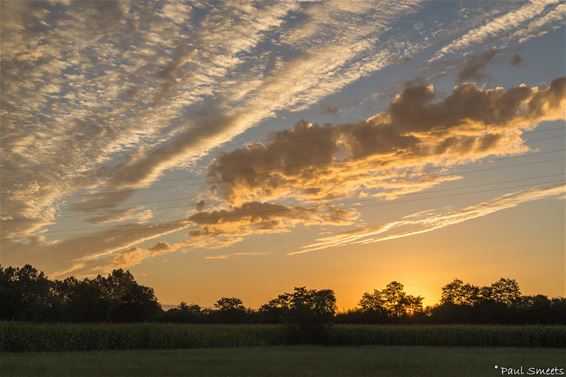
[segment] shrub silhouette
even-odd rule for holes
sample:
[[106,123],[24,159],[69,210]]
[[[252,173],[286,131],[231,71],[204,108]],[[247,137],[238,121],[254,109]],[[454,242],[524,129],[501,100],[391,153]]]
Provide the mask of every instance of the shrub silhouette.
[[336,299],[333,291],[328,289],[320,290],[308,289],[305,287],[296,287],[293,292],[281,294],[276,298],[270,301],[259,309],[260,314],[276,322],[283,323],[287,325],[290,338],[294,341],[302,343],[321,343],[325,341],[327,337],[329,328],[334,318],[336,310]]

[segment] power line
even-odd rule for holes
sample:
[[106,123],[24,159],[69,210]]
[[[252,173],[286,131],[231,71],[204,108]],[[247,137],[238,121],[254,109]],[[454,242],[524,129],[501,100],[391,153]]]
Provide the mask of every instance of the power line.
[[[563,157],[554,159],[549,159],[537,161],[532,161],[525,163],[515,164],[511,165],[486,168],[472,170],[459,173],[455,172],[449,173],[432,175],[435,177],[442,177],[451,176],[455,174],[473,174],[481,172],[511,168],[516,167],[526,166],[549,162],[564,161]],[[195,197],[181,197],[181,198],[157,200],[153,201],[148,201],[130,202],[129,205],[133,205],[135,204],[142,205],[150,203],[155,203],[192,200]],[[93,214],[79,214],[75,215],[66,215],[57,217],[58,219],[65,218],[88,217],[97,216]],[[15,219],[6,221],[7,222],[20,222],[31,221],[27,219]],[[560,150],[542,152],[536,155],[560,152],[566,149],[562,149]],[[521,156],[506,157],[501,160],[532,156],[534,155],[523,155]],[[177,206],[160,207],[159,210],[171,208],[178,208],[178,204]],[[412,177],[418,177],[431,176],[431,174],[420,174]],[[83,209],[96,209],[97,205],[92,207],[82,208]],[[14,216],[9,214],[4,214],[4,216]]]
[[[527,184],[515,185],[503,187],[499,187],[490,189],[459,193],[433,197],[419,198],[375,203],[356,206],[356,208],[372,207],[379,206],[427,200],[442,199],[448,197],[452,197],[508,189],[524,187],[533,184],[532,183]],[[172,225],[161,226],[158,224],[145,224],[131,224],[121,225],[124,229],[119,229],[102,232],[106,234],[116,232],[133,231],[141,231],[155,229],[168,228]],[[280,212],[292,211],[294,207],[286,207],[279,209],[273,209],[262,211],[256,211],[246,216],[239,214],[226,214],[222,216],[218,216],[219,218],[244,217],[255,216],[263,214],[276,214]],[[78,228],[74,229],[68,229],[58,230],[47,232],[50,234],[65,234],[72,232],[87,230],[91,230],[91,228]],[[157,225],[153,227],[144,229],[128,229],[126,228],[139,225]],[[380,199],[369,198],[371,199],[355,199],[354,203],[375,201]],[[509,181],[504,181],[500,182],[492,182],[487,184],[477,185],[474,187],[479,187],[505,183]],[[540,184],[550,185],[564,183],[561,179],[560,181],[542,182]],[[542,176],[516,180],[521,181],[535,179],[539,179],[548,176]],[[171,221],[175,222],[190,221],[187,217]],[[215,218],[214,212],[207,215],[211,218]],[[431,191],[426,194],[437,192],[438,191]],[[187,226],[179,226],[184,229]],[[341,202],[340,204],[349,203],[347,202]],[[4,237],[2,240],[9,239]],[[455,190],[463,188],[455,188]]]
[[[202,185],[208,182],[197,182],[195,183],[188,183],[181,186],[177,185],[173,186],[160,187],[148,188],[136,189],[132,189],[109,191],[104,191],[97,193],[87,194],[83,194],[78,197],[91,196],[99,196],[103,194],[110,193],[120,193],[126,191],[136,191],[154,189],[163,189],[178,188],[192,186],[197,186]],[[504,157],[497,160],[498,161],[510,159],[521,158],[536,156],[553,153],[566,151],[566,149],[557,149],[559,150],[554,150],[542,152],[538,152],[533,154],[527,154],[518,156]],[[160,182],[167,181],[189,180],[192,177],[186,177],[184,178],[173,179],[165,180],[160,180]],[[353,161],[346,161],[332,164],[332,166],[341,165],[346,165]],[[251,173],[248,171],[246,172],[241,172],[242,176],[245,176],[258,174],[257,172]],[[309,166],[315,164],[298,164],[291,167]],[[230,182],[225,180],[224,180],[212,182],[217,183]],[[552,137],[545,139],[551,139]],[[326,164],[329,162],[323,162]],[[241,173],[235,173],[235,175]]]
[[[497,110],[508,107],[515,107],[512,105],[507,106],[491,107],[482,109],[459,112],[455,113],[408,119],[406,120],[382,124],[382,125],[393,126],[422,121],[446,118],[455,117],[464,115],[477,114]],[[328,133],[335,132],[336,127],[342,126],[349,123],[338,124],[332,129],[323,129],[318,132],[312,132],[306,135],[295,136],[287,135],[282,139],[287,140],[298,138],[301,139],[307,137],[315,136]],[[11,144],[7,146],[0,145],[0,148],[4,148],[16,146],[27,147],[33,144]],[[153,155],[158,154],[171,154],[175,152],[152,152]],[[546,130],[533,130],[524,132],[532,133],[542,132]],[[75,147],[68,145],[72,149],[80,151]],[[275,133],[287,131],[287,129],[276,132]],[[364,121],[360,121],[354,124],[360,124]],[[559,127],[555,129],[564,129],[564,127]],[[441,129],[439,130],[431,130],[434,131],[444,131]],[[168,146],[165,144],[161,146]],[[233,143],[232,141],[227,143]]]
[[[208,183],[205,181],[202,182],[188,183],[181,186],[177,185],[161,187],[150,187],[126,189],[108,190],[98,192],[81,194],[75,195],[75,197],[83,198],[81,197],[99,196],[112,193],[120,193],[157,190],[194,186],[198,186]],[[292,168],[306,166],[326,165],[332,163],[333,166],[347,165],[352,160],[340,162],[330,162],[326,160],[322,161],[309,163],[291,164],[287,165],[283,168]],[[249,170],[244,170],[236,171],[222,175],[224,178],[234,176],[249,176],[261,174],[272,169],[264,169],[261,171],[255,171],[251,172]],[[165,179],[160,179],[159,182],[182,181],[191,181],[200,178],[205,178],[209,176],[208,174],[204,174],[200,175],[194,175],[186,177]],[[556,136],[551,136],[530,140],[528,142],[534,142],[538,141],[556,139]],[[520,158],[530,156],[533,154],[526,154],[526,155],[507,157],[502,158]],[[228,180],[222,179],[213,183],[218,183],[229,182]],[[502,143],[498,145],[509,145],[515,143]],[[538,155],[550,152],[539,152]],[[543,131],[550,131],[548,130],[540,130]],[[550,151],[551,153],[555,151]]]
[[[497,184],[514,182],[526,180],[538,179],[552,177],[560,176],[564,176],[564,172],[559,174],[555,174],[540,176],[523,178],[490,183],[485,184],[473,185],[464,187],[440,189],[431,191],[419,192],[411,193],[407,195],[420,195],[433,193],[447,191],[451,191],[466,188],[487,186]],[[369,200],[376,200],[374,199],[358,199],[345,202],[340,202],[340,204],[348,203],[352,202],[353,203],[361,202]],[[160,210],[173,208],[177,208],[180,206],[170,206],[158,208],[156,209]],[[177,201],[191,199],[189,198],[177,198],[179,199],[164,200],[167,201]],[[83,215],[82,216],[92,216],[91,214]],[[447,176],[445,175],[439,175],[435,177]],[[58,218],[63,218],[67,216],[62,216]],[[329,199],[330,202],[334,199]]]
[[[412,202],[426,200],[443,199],[447,197],[453,197],[494,191],[506,189],[519,188],[531,185],[523,184],[521,185],[517,185],[506,187],[501,187],[492,189],[461,193],[427,198],[420,198],[391,202],[384,202],[356,206],[356,208],[374,207],[378,206]],[[252,215],[284,212],[290,209],[287,207],[279,210],[257,211]],[[562,184],[566,183],[562,180],[558,181],[554,181],[543,183],[544,185]],[[223,218],[238,217],[247,217],[236,214],[227,214],[221,217]],[[127,230],[121,230],[124,231],[142,231],[145,229],[133,229]],[[179,219],[173,221],[191,221],[187,219]],[[150,229],[158,229],[161,227],[157,226]],[[90,230],[90,228],[84,228],[80,230]],[[108,231],[107,233],[112,233],[115,231]],[[139,226],[144,224],[135,224]],[[73,231],[79,230],[80,229],[72,230]],[[67,231],[72,231],[70,230],[64,230]],[[54,231],[49,233],[54,233]]]
[[[133,205],[134,204],[139,204],[141,205],[151,203],[173,202],[176,201],[185,201],[189,200],[194,199],[194,195],[190,197],[182,197],[170,199],[156,200],[152,201],[148,201],[130,202],[129,204]],[[455,174],[440,174],[436,175],[432,174],[423,174],[415,176],[418,177],[427,176],[436,177],[440,177],[451,176]],[[92,207],[80,208],[83,209],[96,209],[97,207],[98,206],[94,206]],[[559,160],[564,160],[562,159],[556,159]],[[484,170],[479,170],[482,171],[486,171]],[[473,170],[472,173],[474,172]],[[467,171],[466,174],[468,173]]]

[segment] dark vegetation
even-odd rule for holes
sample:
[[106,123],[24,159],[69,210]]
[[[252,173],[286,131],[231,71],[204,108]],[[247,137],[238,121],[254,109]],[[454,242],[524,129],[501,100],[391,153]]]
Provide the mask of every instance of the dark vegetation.
[[566,326],[472,325],[336,325],[327,328],[322,335],[318,334],[313,338],[313,332],[310,328],[306,337],[282,325],[211,325],[146,323],[126,324],[44,324],[13,322],[0,322],[0,352],[121,350],[128,349],[169,349],[231,347],[274,346],[308,344],[318,344],[330,346],[352,346],[375,345],[496,347],[523,347],[566,348]]
[[208,324],[286,324],[295,331],[305,334],[311,331],[318,336],[325,331],[331,323],[354,324],[566,324],[566,298],[549,298],[543,295],[523,296],[515,280],[502,278],[489,286],[479,287],[455,279],[442,288],[441,302],[433,307],[423,307],[422,297],[407,294],[402,284],[392,281],[383,289],[364,293],[356,309],[336,314],[336,299],[333,290],[314,290],[301,287],[280,295],[255,310],[246,307],[240,298],[221,297],[212,308],[202,308],[198,305],[181,303],[178,307],[163,311],[154,294],[153,289],[138,284],[130,272],[122,270],[115,270],[107,276],[81,280],[71,277],[61,280],[52,280],[28,264],[21,268],[0,266],[0,320],[6,321],[91,323],[96,322],[158,322]]
[[[0,268],[0,322],[0,351],[52,351],[221,347],[308,344],[343,345],[384,345],[566,347],[566,327],[557,325],[566,323],[566,299],[541,296],[523,296],[514,280],[502,279],[486,287],[478,287],[455,280],[443,287],[441,302],[436,306],[423,308],[422,297],[407,295],[402,284],[393,281],[383,289],[364,293],[357,309],[336,314],[336,299],[333,290],[317,290],[301,287],[280,295],[255,310],[246,307],[239,298],[221,297],[212,308],[202,308],[197,305],[182,303],[177,307],[164,311],[159,304],[152,289],[138,284],[129,272],[117,269],[106,277],[79,280],[73,277],[62,280],[50,280],[42,273],[27,265],[21,268]],[[518,326],[531,323],[538,326]]]

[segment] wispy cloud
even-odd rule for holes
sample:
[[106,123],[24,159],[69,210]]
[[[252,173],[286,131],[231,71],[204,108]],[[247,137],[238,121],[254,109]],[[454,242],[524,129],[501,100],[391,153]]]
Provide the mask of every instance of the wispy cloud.
[[[222,154],[211,166],[212,192],[183,220],[153,224],[124,224],[86,236],[79,236],[53,244],[35,245],[34,249],[49,253],[63,249],[80,273],[91,273],[114,267],[128,267],[157,256],[189,249],[226,247],[253,235],[288,232],[298,225],[351,225],[360,219],[356,209],[346,209],[332,200],[346,197],[390,200],[460,178],[446,173],[450,167],[475,162],[484,157],[522,153],[528,150],[521,137],[522,132],[545,120],[561,119],[566,95],[566,78],[558,78],[548,86],[487,89],[470,84],[459,85],[447,98],[436,101],[433,86],[415,85],[403,89],[384,111],[361,123],[321,127],[303,122],[290,130],[276,133],[270,143],[253,145]],[[140,243],[180,230],[187,230],[187,239],[171,244],[161,242],[150,248],[138,247]],[[95,217],[97,221],[121,219],[122,213],[118,211],[110,215]],[[293,205],[268,201],[284,201],[302,203]],[[396,223],[387,225],[385,229],[401,226]]]
[[[392,21],[417,8],[409,1],[376,11],[380,3],[345,7],[342,2],[309,3],[287,2],[257,4],[232,2],[220,4],[168,2],[75,1],[34,3],[13,1],[2,3],[3,125],[3,171],[7,173],[2,186],[2,215],[18,222],[2,224],[2,238],[25,239],[55,220],[59,204],[79,190],[135,188],[148,186],[166,170],[198,159],[212,149],[278,112],[303,109],[350,83],[395,61],[400,55],[395,49],[397,38],[385,46],[374,43]],[[79,211],[99,212],[96,216],[108,216],[105,211],[127,200],[133,191],[84,198],[72,208]],[[349,25],[354,20],[357,26],[342,34],[340,25]],[[293,52],[285,56],[277,46],[284,44]],[[292,20],[296,17],[303,20],[298,25]]]
[[271,254],[269,253],[271,252],[261,251],[247,251],[243,252],[236,252],[231,255],[238,256],[263,256]]
[[558,28],[564,25],[564,20],[566,20],[566,4],[561,2],[542,16],[531,21],[527,26],[516,31],[512,37],[519,41],[521,43],[525,42],[530,39],[543,36],[549,32]]
[[[72,267],[56,272],[55,276],[70,273],[88,275],[109,271],[113,268],[127,268],[138,264],[147,259],[184,250],[207,248],[211,249],[228,246],[242,241],[246,236],[287,232],[298,224],[311,225],[344,225],[351,224],[359,217],[356,211],[330,207],[314,206],[310,208],[286,206],[266,203],[247,203],[240,207],[211,211],[198,211],[184,220],[158,224],[144,224],[115,226],[109,230],[69,239],[53,244],[38,243],[18,251],[24,257],[40,249],[45,257],[55,252],[67,258]],[[185,229],[187,230],[187,239],[173,243],[159,241],[149,248],[139,247],[140,243],[158,238]],[[265,255],[261,252],[239,252],[231,255],[236,256],[254,256]]]
[[[23,244],[19,244],[9,240],[2,241],[2,258],[9,258],[15,264],[27,263],[32,257],[35,264],[41,264],[48,270],[54,272],[53,276],[59,276],[65,273],[90,274],[106,271],[112,265],[109,260],[124,251],[128,251],[128,256],[121,261],[127,262],[127,257],[138,258],[135,254],[136,245],[185,229],[192,224],[186,220],[163,222],[156,224],[143,224],[145,223],[115,225],[107,229],[86,234],[68,237],[61,241],[46,241],[41,237],[33,238],[34,242]],[[165,253],[170,248],[165,242],[158,242],[153,248],[149,249],[149,254]],[[171,252],[177,249],[171,248]]]
[[536,19],[554,6],[560,4],[560,0],[536,0],[530,1],[514,10],[489,20],[483,25],[467,32],[462,36],[441,49],[437,55],[432,60],[437,60],[448,54],[453,54],[467,48],[472,45],[476,45],[485,42],[486,40],[506,35],[509,39],[513,33],[523,34],[523,31],[517,31],[526,23],[532,21],[526,34],[534,33],[534,29],[545,26],[548,23],[555,20],[553,16]]
[[562,183],[556,185],[507,194],[491,200],[455,210],[434,210],[415,213],[404,217],[400,220],[374,226],[360,228],[347,232],[320,238],[310,244],[303,246],[300,250],[288,253],[292,256],[331,248],[357,244],[368,244],[408,237],[430,232],[492,214],[499,211],[515,207],[523,203],[548,198],[564,196],[566,185]]
[[[51,0],[42,2],[1,1],[2,63],[0,110],[2,121],[0,209],[2,247],[13,261],[25,261],[32,254],[52,271],[95,271],[112,266],[132,265],[153,257],[190,248],[230,245],[250,235],[288,231],[298,225],[345,225],[357,221],[357,212],[333,206],[331,199],[370,196],[388,200],[459,178],[444,173],[450,166],[477,161],[485,156],[518,154],[526,151],[520,132],[543,120],[556,119],[555,110],[563,105],[563,83],[559,79],[549,87],[518,87],[507,90],[461,85],[445,100],[436,100],[434,88],[424,85],[404,89],[386,110],[360,123],[323,126],[302,122],[291,129],[277,133],[271,140],[220,154],[209,171],[214,191],[194,195],[205,198],[207,203],[192,209],[192,199],[177,209],[185,219],[173,221],[131,199],[144,199],[138,190],[156,183],[165,172],[175,168],[189,170],[212,151],[271,117],[321,106],[321,100],[386,67],[403,61],[457,33],[465,33],[441,52],[465,51],[473,44],[501,34],[520,40],[549,31],[563,20],[563,3],[492,4],[472,13],[468,5],[451,4],[450,12],[469,11],[463,30],[429,12],[426,3],[417,1],[229,2]],[[188,240],[143,249],[139,244],[181,230],[188,232]],[[84,226],[63,229],[57,216],[74,212],[84,215]],[[454,117],[449,113],[483,111],[492,105],[499,110],[476,115]],[[279,214],[257,215],[258,207],[281,210]],[[45,241],[45,235],[66,234],[57,241]],[[481,74],[482,61],[468,78]],[[437,169],[433,173],[424,167],[429,163]],[[484,15],[497,17],[485,24]],[[233,174],[238,169],[248,170],[247,174]],[[403,27],[416,19],[415,28]],[[90,233],[78,235],[87,225]]]
[[108,210],[106,214],[102,215],[94,216],[86,219],[85,222],[93,224],[106,224],[127,221],[136,221],[141,223],[146,222],[152,218],[153,214],[151,210],[140,208],[142,207],[128,207],[130,208]]
[[205,256],[204,259],[211,260],[224,260],[229,258],[229,255],[216,255],[214,256]]
[[204,259],[215,260],[224,260],[228,259],[232,257],[237,257],[244,256],[248,257],[257,256],[265,256],[271,254],[268,252],[262,252],[250,251],[248,252],[237,252],[230,254],[225,254],[213,256],[205,256]]

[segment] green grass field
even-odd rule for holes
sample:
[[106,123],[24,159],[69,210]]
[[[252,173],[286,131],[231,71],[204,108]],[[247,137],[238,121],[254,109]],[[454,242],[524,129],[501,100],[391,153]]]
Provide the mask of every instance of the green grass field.
[[342,376],[346,377],[369,376],[468,377],[501,376],[501,369],[496,369],[494,365],[517,368],[523,366],[525,374],[528,367],[553,367],[566,368],[566,349],[518,348],[487,348],[396,346],[327,347],[321,346],[274,346],[269,347],[212,348],[204,349],[72,352],[52,353],[0,353],[0,375],[8,377],[28,376],[33,377],[47,376],[60,377],[98,376],[102,377],[125,376],[178,376],[229,377],[314,376],[321,377]]

